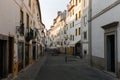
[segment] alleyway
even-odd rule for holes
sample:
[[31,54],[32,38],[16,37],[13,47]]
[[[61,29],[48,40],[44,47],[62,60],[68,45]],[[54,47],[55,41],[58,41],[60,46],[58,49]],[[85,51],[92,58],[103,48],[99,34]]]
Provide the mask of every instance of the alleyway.
[[89,67],[85,64],[84,63],[82,60],[81,62],[79,58],[71,57],[68,58],[68,63],[65,63],[65,57],[64,55],[56,56],[52,56],[48,55],[48,57],[44,65],[40,70],[35,80],[115,80],[114,78],[107,74],[102,72],[103,71],[99,71],[95,69],[93,69]]

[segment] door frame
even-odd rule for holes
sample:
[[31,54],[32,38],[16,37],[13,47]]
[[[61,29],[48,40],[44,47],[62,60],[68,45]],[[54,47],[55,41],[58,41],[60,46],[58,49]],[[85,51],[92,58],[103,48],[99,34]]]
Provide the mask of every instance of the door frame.
[[[115,35],[117,35],[115,31],[114,32],[106,33],[105,34],[105,58],[106,66],[106,70],[109,71],[108,68],[108,57],[107,44],[108,46],[107,41],[107,37],[111,35],[114,35],[115,37],[115,54],[114,52],[115,58],[115,74],[117,72],[118,60],[117,47],[117,36]],[[114,73],[114,72],[113,71],[113,73]]]
[[[11,73],[15,72],[14,71],[14,36],[11,36],[10,34],[9,39],[12,38],[12,43],[11,41],[12,47],[12,56],[11,54],[12,58],[12,71],[11,69],[12,72]],[[10,45],[9,44],[9,46],[10,46]],[[10,54],[10,53],[9,52],[9,54]],[[9,73],[10,73],[10,72],[9,71]]]
[[8,43],[9,37],[5,35],[0,34],[0,40],[4,42],[3,45],[4,43],[3,48],[5,48],[3,56],[3,67],[4,65],[2,74],[3,75],[2,78],[9,76],[8,75],[8,61],[9,51],[8,53],[9,49],[9,44]]
[[107,36],[110,35],[115,35],[115,74],[118,76],[119,71],[118,66],[118,48],[117,50],[118,46],[117,43],[118,39],[117,35],[118,37],[117,32],[117,28],[119,24],[119,22],[117,21],[115,21],[113,22],[103,26],[100,27],[103,28],[104,32],[104,49],[105,63],[105,67],[106,71],[108,71],[107,68],[107,48],[106,50],[107,46],[107,41],[106,43],[107,39]]
[[[18,44],[20,43],[23,44],[23,53],[22,53],[22,70],[25,67],[25,42],[21,40],[18,40]],[[18,60],[18,71],[21,71],[21,70],[19,70],[19,60]],[[18,59],[19,59],[19,52],[18,52]],[[18,49],[18,51],[20,50]],[[18,45],[19,46],[19,45]],[[18,47],[19,48],[19,47]]]

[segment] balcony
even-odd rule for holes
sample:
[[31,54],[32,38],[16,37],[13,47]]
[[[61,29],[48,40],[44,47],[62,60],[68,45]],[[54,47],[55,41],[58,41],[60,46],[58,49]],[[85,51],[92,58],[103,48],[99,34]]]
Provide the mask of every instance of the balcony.
[[16,31],[20,36],[24,36],[24,23],[21,23],[20,26],[17,26],[17,30]]
[[36,39],[37,35],[37,31],[36,30],[32,30],[30,27],[30,30],[26,33],[25,38],[26,41],[28,42],[33,39]]

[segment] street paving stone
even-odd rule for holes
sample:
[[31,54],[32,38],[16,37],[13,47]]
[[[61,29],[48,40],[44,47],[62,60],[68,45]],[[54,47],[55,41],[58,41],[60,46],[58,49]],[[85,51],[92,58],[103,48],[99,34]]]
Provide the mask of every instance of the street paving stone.
[[78,58],[72,57],[68,57],[68,61],[66,64],[65,60],[65,56],[64,55],[56,56],[50,56],[50,54],[47,58],[46,62],[45,62],[44,66],[41,67],[40,71],[39,71],[35,80],[117,80],[114,77],[109,74],[105,73],[104,72],[97,69],[92,68],[86,64],[85,63],[85,62]]
[[44,56],[42,57],[37,61],[33,64],[24,69],[20,72],[19,73],[17,77],[12,80],[35,80],[36,77],[40,69],[45,62],[47,57],[48,56]]

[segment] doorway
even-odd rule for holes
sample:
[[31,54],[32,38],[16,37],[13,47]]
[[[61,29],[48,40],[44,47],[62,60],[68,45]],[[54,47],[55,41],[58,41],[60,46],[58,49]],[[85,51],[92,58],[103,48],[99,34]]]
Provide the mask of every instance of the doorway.
[[24,56],[24,42],[18,42],[18,70],[19,72],[22,68],[23,70],[23,66]]
[[7,48],[7,41],[5,40],[0,40],[0,80],[5,77],[6,77],[8,73],[7,70],[7,56],[6,58],[7,54],[7,50],[6,52]]
[[29,64],[29,44],[27,42],[25,45],[25,66],[28,66]]
[[75,46],[75,56],[80,56],[82,58],[81,45],[80,43],[76,43]]
[[115,45],[116,47],[115,42],[115,34],[110,34],[112,35],[107,35],[106,38],[106,46],[107,60],[107,70],[111,72],[115,72]]
[[9,73],[12,73],[13,71],[13,64],[14,52],[14,38],[13,37],[9,37],[9,71],[8,69]]
[[36,46],[37,45],[33,44],[33,60],[36,60]]

